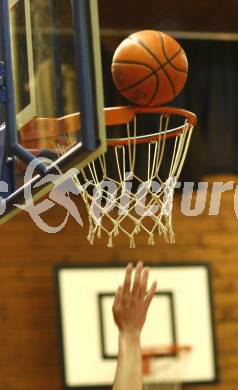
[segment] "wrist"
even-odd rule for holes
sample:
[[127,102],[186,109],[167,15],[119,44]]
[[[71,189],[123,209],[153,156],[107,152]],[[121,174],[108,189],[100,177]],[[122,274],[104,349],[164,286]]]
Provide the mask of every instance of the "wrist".
[[119,335],[119,339],[120,343],[127,344],[140,344],[140,332],[138,331],[128,331],[123,330],[125,331],[120,331]]
[[132,332],[124,331],[119,333],[119,355],[121,358],[125,355],[127,362],[131,362],[135,359],[141,358],[141,354],[142,354],[141,350],[140,333],[136,332]]

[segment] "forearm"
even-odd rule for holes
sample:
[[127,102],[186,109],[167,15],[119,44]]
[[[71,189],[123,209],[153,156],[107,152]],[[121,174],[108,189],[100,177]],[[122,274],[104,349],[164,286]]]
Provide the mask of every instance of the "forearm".
[[143,385],[142,370],[142,360],[141,351],[140,338],[139,334],[120,334],[119,339],[119,350],[118,361],[113,390],[142,390]]

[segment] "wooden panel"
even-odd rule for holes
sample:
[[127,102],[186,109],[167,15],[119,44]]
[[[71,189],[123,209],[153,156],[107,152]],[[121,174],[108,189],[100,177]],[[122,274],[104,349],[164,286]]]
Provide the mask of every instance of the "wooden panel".
[[[147,247],[145,237],[141,236],[135,250],[130,250],[125,239],[119,240],[114,248],[108,249],[101,241],[94,246],[90,246],[87,241],[87,224],[82,228],[71,218],[62,232],[55,234],[48,234],[41,231],[34,225],[29,216],[23,213],[1,227],[0,278],[0,338],[1,342],[0,357],[0,388],[6,390],[61,390],[61,377],[59,351],[57,334],[56,293],[54,279],[54,266],[61,262],[78,264],[87,262],[96,263],[104,262],[109,263],[135,261],[142,259],[149,262],[167,262],[182,261],[187,263],[196,261],[207,262],[212,266],[216,327],[219,354],[218,359],[221,383],[217,386],[194,386],[194,390],[236,390],[238,381],[238,340],[238,289],[237,285],[238,263],[237,219],[234,212],[234,191],[229,191],[222,195],[222,211],[217,217],[207,215],[209,204],[203,214],[197,217],[186,217],[181,213],[179,196],[175,201],[174,220],[177,241],[175,245],[165,244],[162,239],[156,246]],[[66,212],[60,207],[50,211],[46,220],[53,225],[62,222]],[[232,180],[237,181],[237,177],[219,177],[215,180],[227,181]],[[85,218],[85,211],[79,201],[81,216]]]
[[125,29],[157,29],[162,30],[198,31],[227,32],[238,32],[237,21],[238,13],[237,0],[226,1],[208,0],[193,1],[189,0],[159,0],[137,0],[137,2],[124,0],[99,0],[100,20],[102,28]]
[[[231,0],[227,1],[221,0],[201,0],[197,1],[185,0],[146,0],[129,1],[127,0],[98,0],[99,7],[100,25],[102,29],[112,29],[116,30],[125,29],[137,30],[146,29],[157,29],[167,31],[192,31],[229,32],[234,33],[238,32],[238,24],[237,26],[238,13],[237,0]],[[67,28],[72,28],[72,20],[67,1],[57,2],[58,16],[62,25]]]

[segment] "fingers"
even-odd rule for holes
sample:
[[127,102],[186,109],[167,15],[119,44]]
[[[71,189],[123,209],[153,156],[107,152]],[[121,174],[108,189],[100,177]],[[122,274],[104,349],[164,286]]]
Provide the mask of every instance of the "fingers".
[[134,280],[132,290],[132,295],[136,296],[139,295],[140,290],[141,286],[141,279],[143,268],[143,262],[139,261],[141,262],[138,262],[136,267],[135,272]]
[[127,266],[124,278],[123,285],[119,286],[115,295],[112,308],[114,320],[116,324],[121,332],[126,331],[140,333],[144,325],[148,309],[156,291],[157,283],[154,282],[146,294],[149,274],[148,268],[143,268],[143,262],[138,262],[135,271],[133,281],[132,280],[133,265],[131,263]]
[[114,309],[118,304],[119,303],[121,296],[122,288],[120,285],[117,290],[114,298],[113,307]]
[[130,292],[131,288],[131,280],[132,276],[133,266],[131,263],[129,263],[126,269],[124,280],[122,291],[123,295],[127,296]]
[[126,269],[123,285],[119,287],[115,295],[113,306],[114,308],[122,299],[123,301],[128,300],[132,297],[137,298],[144,303],[147,310],[154,296],[156,291],[157,284],[155,281],[148,292],[146,294],[149,274],[148,268],[143,268],[143,262],[139,261],[136,266],[134,276],[134,280],[132,283],[132,277],[133,267],[132,263],[129,263]]
[[144,300],[145,306],[145,308],[147,311],[153,298],[156,292],[157,284],[157,283],[155,280],[152,285],[145,298],[145,302]]
[[144,300],[146,293],[148,280],[149,272],[148,268],[144,268],[142,275],[140,286],[139,297],[140,299]]

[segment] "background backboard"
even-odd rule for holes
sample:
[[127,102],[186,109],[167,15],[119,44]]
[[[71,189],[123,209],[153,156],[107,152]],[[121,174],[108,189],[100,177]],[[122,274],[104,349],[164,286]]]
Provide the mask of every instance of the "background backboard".
[[[184,383],[213,383],[217,380],[214,330],[213,325],[213,311],[211,299],[211,290],[209,270],[206,265],[178,265],[152,266],[150,272],[150,281],[157,280],[159,288],[150,308],[145,326],[142,332],[142,348],[156,346],[176,344],[190,345],[192,349],[184,366],[181,371],[171,369],[175,363],[179,363],[180,357],[158,357],[154,359],[155,371],[145,378],[147,383],[168,382],[179,378]],[[58,270],[58,284],[61,328],[65,389],[103,386],[112,384],[116,366],[118,332],[114,323],[111,310],[115,291],[123,279],[124,269],[119,267],[84,268],[78,267],[63,267]],[[159,370],[161,362],[169,367],[170,377],[167,370]]]

